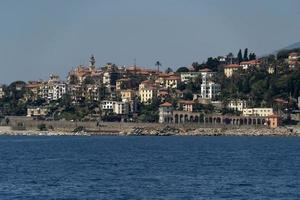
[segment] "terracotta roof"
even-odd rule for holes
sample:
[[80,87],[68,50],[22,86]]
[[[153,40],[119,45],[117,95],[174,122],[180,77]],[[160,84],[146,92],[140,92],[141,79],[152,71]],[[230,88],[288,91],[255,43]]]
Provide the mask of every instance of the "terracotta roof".
[[181,78],[177,76],[170,76],[165,79],[167,80],[181,80]]
[[160,107],[172,107],[172,104],[168,102],[166,102],[162,104],[161,103]]
[[227,65],[223,68],[240,68],[241,66],[237,64],[230,64],[228,65]]
[[208,68],[204,68],[204,69],[199,70],[199,72],[211,72],[213,71]]
[[256,65],[260,64],[260,61],[258,60],[252,60],[248,61],[244,61],[239,64],[241,65]]

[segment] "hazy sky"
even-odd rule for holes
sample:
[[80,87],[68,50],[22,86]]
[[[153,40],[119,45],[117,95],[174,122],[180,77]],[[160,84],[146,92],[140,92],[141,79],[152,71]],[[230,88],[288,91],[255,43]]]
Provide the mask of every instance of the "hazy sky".
[[50,73],[57,73],[64,79],[68,71],[80,64],[87,64],[89,55],[93,53],[96,58],[97,66],[101,66],[108,62],[112,62],[121,65],[131,65],[136,57],[137,65],[153,67],[156,60],[160,60],[164,68],[190,65],[194,61],[201,62],[210,56],[224,55],[230,51],[236,54],[239,48],[247,47],[258,54],[268,53],[296,42],[300,41],[300,0],[294,0],[142,0],[0,0],[0,83],[8,83],[14,80],[25,80],[46,79]]

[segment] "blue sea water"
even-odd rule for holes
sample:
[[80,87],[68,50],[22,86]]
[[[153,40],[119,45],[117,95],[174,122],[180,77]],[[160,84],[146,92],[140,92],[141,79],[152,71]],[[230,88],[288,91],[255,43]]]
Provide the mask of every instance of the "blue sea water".
[[22,137],[0,136],[0,199],[104,199],[280,199],[284,200],[293,199],[300,199],[300,138],[296,137],[101,137]]

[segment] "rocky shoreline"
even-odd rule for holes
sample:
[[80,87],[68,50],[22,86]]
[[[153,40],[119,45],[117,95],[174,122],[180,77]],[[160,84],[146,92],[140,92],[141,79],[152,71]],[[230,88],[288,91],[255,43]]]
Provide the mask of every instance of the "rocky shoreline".
[[27,130],[12,130],[8,127],[0,127],[0,135],[23,136],[91,136],[95,135],[102,136],[300,136],[300,128],[292,129],[284,127],[280,127],[275,129],[263,128],[178,128],[169,126],[165,126],[161,128],[156,128],[134,127],[127,130],[120,130],[116,132],[112,133],[105,131],[101,132],[85,131],[76,132],[60,131],[49,131]]

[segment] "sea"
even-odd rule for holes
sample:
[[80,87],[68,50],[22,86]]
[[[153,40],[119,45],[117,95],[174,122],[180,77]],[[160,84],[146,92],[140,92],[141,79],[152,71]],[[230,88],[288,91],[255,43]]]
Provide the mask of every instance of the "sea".
[[293,200],[300,199],[300,137],[175,137],[93,136],[89,137],[69,136],[0,136],[0,200],[23,199],[33,200],[38,199],[105,199],[109,200],[116,199],[135,199],[139,200],[148,199],[160,199],[165,200],[182,199],[186,200],[193,199],[260,199]]

